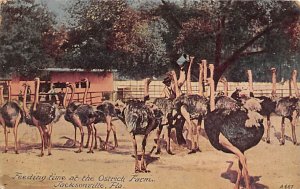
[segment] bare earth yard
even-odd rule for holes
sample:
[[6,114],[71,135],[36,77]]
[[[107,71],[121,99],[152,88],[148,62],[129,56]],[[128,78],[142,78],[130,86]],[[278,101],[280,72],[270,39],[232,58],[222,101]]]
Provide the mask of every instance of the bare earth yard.
[[[52,156],[47,156],[39,157],[41,144],[38,130],[34,127],[30,127],[22,123],[19,127],[19,134],[20,154],[14,154],[13,131],[9,135],[9,153],[0,153],[0,189],[39,189],[62,188],[123,188],[127,189],[144,188],[160,188],[183,189],[187,188],[222,189],[233,188],[237,173],[237,159],[234,155],[225,153],[215,150],[204,136],[201,137],[200,148],[202,152],[188,155],[186,149],[176,146],[172,142],[172,148],[175,155],[168,155],[163,148],[161,155],[149,154],[154,144],[155,131],[151,133],[147,143],[147,167],[151,173],[134,174],[134,162],[131,138],[123,124],[119,120],[113,121],[117,126],[118,131],[119,147],[113,150],[110,142],[111,150],[107,151],[94,150],[94,154],[88,154],[86,149],[79,154],[73,152],[77,149],[68,147],[69,143],[74,137],[74,127],[63,119],[53,126],[53,145]],[[291,134],[290,125],[286,126],[287,140],[285,146],[280,146],[278,139],[280,135],[280,118],[274,115],[271,119],[273,126],[271,130],[271,145],[262,141],[256,146],[246,152],[247,161],[252,184],[252,188],[289,189],[300,189],[300,146],[293,145],[290,138]],[[104,139],[106,135],[106,125],[102,123],[97,125],[99,135]],[[0,140],[1,152],[4,148],[4,137],[2,126],[0,132]],[[300,142],[300,133],[299,122],[296,128],[298,138]],[[142,137],[137,137],[139,145]],[[113,139],[111,135],[110,141]]]

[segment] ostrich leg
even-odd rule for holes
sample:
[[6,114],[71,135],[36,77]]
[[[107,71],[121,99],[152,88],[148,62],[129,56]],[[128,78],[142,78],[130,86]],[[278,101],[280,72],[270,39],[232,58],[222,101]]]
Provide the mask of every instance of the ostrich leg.
[[167,153],[171,155],[174,155],[174,152],[173,154],[170,148],[171,131],[173,129],[170,127],[168,127],[167,130],[168,130],[167,137]]
[[139,164],[138,160],[137,149],[137,145],[135,136],[133,133],[132,138],[134,150],[135,162],[135,171],[136,173],[140,172]]
[[74,140],[74,145],[73,143],[72,147],[76,147],[77,137],[77,128],[78,127],[74,126],[75,133]]
[[40,155],[41,157],[44,156],[45,143],[44,139],[44,135],[42,127],[39,125],[37,125],[37,127],[40,133],[41,141],[42,145],[41,150],[41,154]]
[[146,169],[145,156],[144,158],[145,154],[145,149],[147,138],[148,135],[145,135],[142,142],[142,150],[141,165],[141,171],[144,172],[150,172]]
[[267,131],[266,142],[269,143],[270,143],[270,129],[271,125],[270,116],[269,114],[267,117]]
[[95,144],[94,145],[94,149],[97,149],[97,130],[95,125],[94,127],[94,138]]
[[111,116],[106,116],[105,119],[106,119],[107,129],[107,134],[105,144],[105,150],[109,149],[108,148],[108,142],[111,130]]
[[52,123],[49,124],[48,135],[48,154],[49,156],[53,154],[51,152],[52,145],[52,141],[51,137],[52,133],[53,125]]
[[292,131],[292,138],[294,145],[297,145],[297,141],[295,129],[297,120],[298,118],[297,113],[298,112],[294,111],[292,117],[291,123]]
[[113,131],[114,137],[115,148],[119,147],[118,146],[118,144],[116,132],[116,127],[113,123],[112,125],[112,121],[110,124]]
[[5,142],[5,148],[4,153],[7,153],[8,149],[7,147],[8,145],[8,133],[7,128],[5,124],[6,123],[2,124],[4,128]]
[[284,145],[285,143],[285,119],[286,118],[282,117],[281,128],[281,134],[280,145]]
[[[196,133],[197,140],[197,144],[199,145],[199,141],[201,132],[201,128],[202,120],[203,119],[201,115],[198,119],[198,123],[197,123],[195,131]],[[196,150],[200,152],[201,152],[200,148],[198,147],[200,146],[196,146]]]
[[246,189],[250,189],[250,181],[248,173],[248,170],[246,162],[246,158],[245,156],[239,149],[232,145],[224,135],[220,133],[219,138],[219,143],[224,147],[232,152],[239,158],[239,162],[241,163],[242,167],[242,173],[244,177],[245,181]]
[[239,166],[237,178],[234,189],[239,189],[240,182],[242,170],[243,167],[240,161],[238,161],[238,164]]
[[91,143],[89,151],[86,153],[95,153],[93,151],[94,137],[94,130],[95,126],[92,122],[92,124],[88,126],[90,130],[92,138],[91,136]]
[[194,132],[193,134],[194,127],[194,123],[190,120],[190,116],[188,112],[187,111],[185,106],[182,106],[180,110],[182,114],[182,115],[185,119],[188,124],[188,137],[191,141],[192,144],[191,145],[189,155],[190,153],[194,153],[196,152],[195,147],[196,142],[194,138]]
[[79,118],[79,117],[74,115],[73,117],[74,123],[75,124],[79,127],[80,132],[81,136],[80,146],[78,150],[76,151],[75,152],[75,153],[79,153],[82,152],[83,144],[84,136],[83,127]]
[[14,128],[14,132],[15,146],[15,153],[18,154],[18,147],[17,136],[18,126],[21,118],[21,114],[19,114],[15,122]]
[[161,150],[160,137],[163,127],[162,125],[159,125],[159,128],[157,129],[156,136],[158,138],[154,139],[154,140],[157,146],[157,150],[155,154],[160,154],[161,152]]
[[87,127],[88,133],[87,141],[85,146],[84,147],[84,148],[88,148],[89,147],[89,143],[91,134],[91,130],[90,127]]
[[43,130],[43,134],[44,140],[45,148],[48,148],[49,142],[49,135],[48,131],[47,126],[41,126],[42,132]]

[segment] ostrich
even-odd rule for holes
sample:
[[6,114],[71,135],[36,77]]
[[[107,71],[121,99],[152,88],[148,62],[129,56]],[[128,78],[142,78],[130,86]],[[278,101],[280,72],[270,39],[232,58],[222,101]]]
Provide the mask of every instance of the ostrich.
[[[92,135],[91,144],[90,148],[88,152],[89,153],[93,153],[93,150],[94,138],[96,138],[96,130],[94,122],[97,116],[97,113],[92,109],[94,108],[90,105],[86,104],[86,97],[88,85],[88,79],[86,78],[83,80],[87,83],[85,91],[83,100],[83,104],[77,104],[72,102],[73,99],[74,89],[73,85],[69,85],[71,86],[72,95],[71,93],[71,98],[68,105],[66,109],[65,120],[70,122],[73,124],[75,131],[75,141],[74,141],[76,144],[76,128],[77,126],[80,130],[81,136],[81,140],[79,149],[74,152],[78,153],[82,152],[84,136],[83,127],[86,126],[88,130],[88,139],[86,147],[88,147],[90,135]],[[95,143],[96,145],[96,141],[95,139]]]
[[99,111],[97,112],[99,120],[96,121],[98,122],[102,121],[101,114],[103,114],[105,118],[104,117],[107,127],[107,134],[105,142],[105,148],[107,151],[108,147],[108,142],[111,130],[113,130],[114,140],[114,146],[115,148],[118,147],[117,135],[116,134],[116,129],[115,125],[112,124],[112,117],[116,115],[116,112],[115,107],[112,103],[108,101],[104,101],[102,104],[98,105],[96,109]]
[[246,162],[246,158],[244,152],[248,149],[258,144],[262,137],[264,132],[264,128],[262,118],[254,109],[260,109],[260,104],[255,99],[251,99],[250,104],[246,110],[240,109],[233,110],[229,112],[227,109],[224,113],[224,109],[215,109],[214,86],[213,76],[209,81],[211,93],[210,98],[210,111],[207,115],[204,122],[204,128],[209,140],[213,147],[226,153],[232,153],[236,155],[239,159],[239,168],[237,180],[234,188],[239,188],[241,174],[243,174],[245,181],[247,189],[250,189],[250,182],[248,172],[248,168]]
[[[18,149],[17,136],[18,126],[22,120],[23,116],[23,114],[22,110],[17,103],[11,100],[11,82],[9,81],[7,82],[8,90],[8,101],[1,107],[0,112],[0,122],[3,127],[4,127],[5,143],[5,148],[4,152],[6,153],[8,150],[8,129],[13,128],[14,137],[15,141],[15,153],[18,154]],[[3,89],[2,85],[0,91],[1,99],[3,99]]]
[[[158,127],[161,123],[162,113],[156,106],[152,106],[148,104],[141,100],[129,100],[125,104],[118,100],[115,105],[121,107],[118,116],[125,125],[128,131],[131,135],[133,143],[135,160],[135,172],[150,172],[146,168],[145,157],[144,159],[145,153],[145,149],[148,135],[152,131]],[[136,135],[143,135],[142,146],[142,155],[140,164],[139,166],[139,162],[137,152],[137,148]],[[144,94],[144,99],[147,99],[148,94]],[[149,87],[150,80],[147,82],[147,87]]]
[[44,152],[45,146],[48,147],[48,155],[52,155],[51,150],[52,144],[51,140],[52,126],[53,122],[59,120],[59,119],[63,112],[58,112],[58,111],[54,105],[47,103],[40,103],[38,102],[39,98],[40,79],[38,77],[34,79],[35,83],[35,95],[33,104],[29,110],[27,107],[26,102],[26,98],[28,85],[26,83],[25,85],[23,103],[23,110],[25,114],[25,122],[30,125],[33,125],[37,127],[40,133],[42,145],[40,157],[44,155]]
[[[78,102],[73,102],[74,95],[75,91],[74,92],[75,88],[74,84],[66,83],[67,84],[67,88],[70,88],[71,90],[71,96],[67,105],[67,99],[68,98],[64,98],[63,105],[66,109],[66,112],[64,116],[65,120],[72,123],[74,127],[74,131],[75,133],[74,138],[74,142],[73,147],[76,147],[77,135],[77,129],[76,124],[73,124],[73,120],[72,117],[74,112],[80,105],[80,103]],[[67,96],[67,92],[65,95],[65,97]],[[84,96],[86,93],[85,91]],[[87,91],[87,88],[86,89]]]
[[[266,137],[266,142],[269,143],[270,143],[270,132],[271,122],[270,118],[272,113],[275,113],[276,103],[275,99],[276,87],[276,70],[275,68],[271,68],[272,78],[272,84],[273,82],[272,89],[272,97],[263,96],[255,97],[260,100],[261,100],[261,109],[259,112],[261,115],[266,117],[267,118]],[[247,72],[249,84],[250,94],[250,96],[254,97],[253,88],[252,78],[252,74],[251,70],[248,70]]]
[[[189,153],[195,153],[200,150],[199,149],[198,144],[199,132],[201,124],[201,122],[203,118],[207,113],[208,109],[208,100],[204,97],[197,94],[190,94],[192,93],[191,86],[191,68],[194,58],[195,57],[190,57],[190,64],[188,69],[187,78],[187,94],[181,95],[179,97],[179,90],[176,84],[177,79],[174,70],[172,73],[175,83],[175,89],[177,98],[174,101],[174,107],[178,113],[180,113],[184,118],[187,123],[188,127],[188,137],[191,141],[192,143],[191,148],[190,146],[191,150]],[[199,120],[198,121],[198,125],[197,125],[191,120],[195,119]],[[197,140],[195,140],[195,136],[193,135],[196,135]]]
[[300,110],[300,106],[299,93],[296,81],[297,71],[293,70],[292,74],[291,81],[294,86],[295,91],[297,97],[284,97],[279,99],[276,105],[275,113],[280,116],[282,117],[281,124],[281,135],[280,144],[283,145],[285,144],[285,118],[288,118],[290,121],[292,129],[292,139],[294,144],[298,146],[295,129],[296,125],[296,122],[299,116]]
[[162,122],[159,126],[157,132],[157,139],[155,139],[157,143],[157,150],[156,154],[159,154],[161,151],[160,144],[159,140],[161,132],[164,126],[167,125],[167,131],[168,129],[167,138],[167,153],[173,155],[173,154],[170,148],[170,137],[171,131],[174,127],[176,131],[176,136],[178,144],[181,145],[186,144],[186,142],[183,136],[183,129],[184,121],[185,121],[182,116],[180,116],[174,111],[173,106],[173,101],[170,99],[165,98],[161,97],[163,98],[156,98],[153,103],[154,104],[155,104],[160,111],[162,111],[163,116],[162,121]]
[[[173,79],[172,72],[168,72],[166,77],[163,82],[165,86],[161,95],[163,97],[156,98],[153,102],[153,104],[157,106],[162,112],[163,113],[162,124],[158,126],[157,133],[156,132],[157,138],[156,137],[155,141],[157,144],[157,150],[156,154],[159,154],[161,152],[160,143],[159,141],[160,135],[164,126],[167,125],[168,132],[167,137],[167,153],[172,154],[173,154],[170,149],[170,137],[171,131],[174,127],[175,128],[177,141],[179,145],[186,144],[186,142],[184,138],[182,133],[185,120],[184,119],[184,118],[174,111],[174,108],[173,101],[176,97],[175,90],[176,90],[175,83],[172,82]],[[184,67],[184,63],[188,61],[189,61],[189,57],[186,55],[181,56],[177,61],[180,67],[179,78],[176,83],[176,84],[178,86],[177,91],[180,95],[181,92],[181,88],[185,82],[186,78]]]

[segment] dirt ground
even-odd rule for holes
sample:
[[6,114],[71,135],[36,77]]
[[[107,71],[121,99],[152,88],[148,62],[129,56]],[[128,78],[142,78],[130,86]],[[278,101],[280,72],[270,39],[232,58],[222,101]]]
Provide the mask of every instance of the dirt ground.
[[[51,156],[39,157],[41,144],[38,129],[23,124],[19,125],[19,134],[20,154],[14,154],[12,130],[9,135],[9,152],[0,154],[0,189],[33,189],[68,188],[123,188],[127,189],[144,188],[163,188],[182,189],[189,188],[222,189],[233,188],[237,175],[237,159],[234,155],[225,153],[215,150],[203,135],[200,140],[200,147],[202,152],[188,155],[186,149],[176,146],[172,142],[172,148],[175,155],[168,155],[164,149],[160,155],[150,152],[154,144],[155,131],[151,133],[147,143],[147,168],[152,172],[134,174],[134,162],[131,138],[123,124],[118,119],[113,122],[117,127],[118,131],[119,147],[113,150],[111,142],[109,151],[97,150],[92,154],[88,154],[86,148],[81,154],[74,153],[75,148],[68,147],[74,136],[74,127],[63,119],[53,126],[53,148]],[[280,118],[273,115],[272,120],[273,126],[271,132],[271,145],[262,141],[256,146],[246,152],[247,160],[252,188],[300,189],[300,146],[293,145],[291,141],[291,126],[286,127],[287,140],[285,146],[280,146],[278,139],[280,135]],[[97,125],[99,135],[104,139],[106,135],[106,125],[102,123]],[[1,152],[4,148],[4,139],[3,128],[1,127],[0,140]],[[299,142],[300,140],[300,129],[298,123],[296,130]],[[141,137],[136,137],[140,145]],[[110,141],[113,139],[111,135]]]

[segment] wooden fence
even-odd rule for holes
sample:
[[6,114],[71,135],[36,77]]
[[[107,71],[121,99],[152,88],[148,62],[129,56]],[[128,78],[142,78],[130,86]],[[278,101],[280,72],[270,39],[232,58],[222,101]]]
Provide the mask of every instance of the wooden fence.
[[[137,81],[131,80],[129,81],[114,81],[114,92],[113,99],[122,99],[124,100],[132,98],[143,98],[144,94],[144,81]],[[270,96],[272,89],[272,84],[264,82],[253,82],[254,94],[256,96]],[[164,84],[160,81],[151,81],[149,88],[149,92],[150,98],[155,98],[160,97],[162,92],[164,88]],[[276,90],[278,97],[289,96],[289,82],[285,82],[283,83],[277,83]],[[229,95],[235,91],[237,87],[248,87],[248,82],[228,82],[228,91]],[[194,94],[198,93],[198,82],[192,82],[192,89]],[[216,91],[217,93],[224,90],[224,85],[219,82],[218,87]],[[208,96],[209,94],[209,87],[205,85],[205,95]],[[182,90],[184,92],[186,92],[186,85],[183,85]],[[294,90],[292,87],[292,94],[294,95]]]
[[[129,80],[131,81],[114,81],[114,91],[104,91],[88,92],[87,99],[87,103],[92,105],[96,105],[100,104],[104,100],[110,100],[114,101],[120,99],[126,101],[126,100],[135,98],[138,99],[142,99],[144,95],[144,81]],[[254,93],[255,96],[270,96],[272,88],[272,83],[255,82],[253,83]],[[149,88],[149,94],[151,99],[155,98],[160,97],[162,92],[164,88],[164,84],[160,81],[151,81]],[[280,97],[289,96],[289,81],[284,83],[277,83],[276,87],[277,89],[277,95]],[[248,82],[228,82],[228,93],[230,96],[232,92],[234,92],[237,87],[248,87]],[[79,102],[83,102],[83,92],[76,92],[74,96],[74,101]],[[198,91],[198,82],[192,82],[192,89],[195,95]],[[40,92],[40,101],[46,101],[45,97],[50,94]],[[217,93],[223,91],[224,87],[222,83],[218,83]],[[205,95],[209,97],[209,87],[205,85]],[[20,99],[20,95],[12,94],[14,99]],[[186,92],[186,86],[181,87],[183,92]],[[31,93],[31,100],[32,102],[34,97]],[[57,104],[59,104],[58,98],[56,94]],[[292,89],[292,94],[295,94],[293,87]],[[3,98],[7,98],[7,94],[5,94]]]

